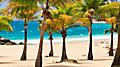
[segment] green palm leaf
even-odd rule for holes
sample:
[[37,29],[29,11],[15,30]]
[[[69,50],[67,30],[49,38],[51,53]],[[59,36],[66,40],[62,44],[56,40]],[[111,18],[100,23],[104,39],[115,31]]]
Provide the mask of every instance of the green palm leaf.
[[120,10],[119,8],[120,4],[119,2],[113,2],[111,3],[106,5],[100,6],[100,10],[99,8],[100,12],[100,13],[104,14],[102,13],[107,13],[111,15],[112,16],[118,16],[118,14]]
[[11,25],[10,26],[10,21],[11,23],[12,19],[8,17],[0,16],[0,31],[4,30],[7,31],[13,31],[13,29]]

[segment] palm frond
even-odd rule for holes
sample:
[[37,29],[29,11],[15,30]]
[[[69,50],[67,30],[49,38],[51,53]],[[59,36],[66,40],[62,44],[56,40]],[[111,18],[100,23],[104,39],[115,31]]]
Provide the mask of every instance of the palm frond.
[[[65,7],[70,6],[71,3],[71,5],[74,4],[75,1],[73,0],[49,0],[49,3],[52,5],[56,6],[60,6],[64,8]],[[68,4],[69,4],[69,5],[68,6]]]
[[90,27],[91,23],[89,18],[80,18],[80,19],[75,22],[80,22],[80,26],[84,26],[88,28],[92,27],[91,26]]
[[10,26],[10,21],[11,23],[12,19],[8,17],[0,16],[0,31],[4,30],[7,31],[13,31],[13,29],[11,25]]
[[7,7],[3,10],[3,14],[6,15],[7,14],[8,15],[9,14],[13,16],[21,19],[26,18],[30,18],[34,17],[34,14],[39,11],[41,10],[37,5],[37,1],[35,0],[27,1],[29,0],[22,1],[24,0],[11,0]]
[[115,26],[117,23],[117,18],[116,17],[112,17],[110,18],[106,18],[105,21],[110,24]]
[[100,6],[99,12],[100,11],[102,13],[108,13],[112,15],[113,16],[118,16],[119,10],[120,12],[119,7],[120,3],[118,2],[114,2],[110,3],[106,5]]

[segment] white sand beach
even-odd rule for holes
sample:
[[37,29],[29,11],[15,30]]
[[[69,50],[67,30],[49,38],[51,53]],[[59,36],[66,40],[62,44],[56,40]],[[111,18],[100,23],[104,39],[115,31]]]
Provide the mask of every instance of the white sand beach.
[[[94,59],[93,61],[87,60],[88,47],[89,45],[88,46],[88,42],[87,40],[83,41],[70,41],[66,43],[67,55],[69,59],[74,59],[78,61],[78,64],[71,63],[67,62],[60,63],[56,63],[54,62],[60,61],[62,52],[62,42],[58,43],[57,42],[55,43],[56,42],[52,43],[55,45],[53,45],[54,51],[54,57],[44,57],[48,55],[50,50],[48,49],[50,49],[49,44],[48,42],[44,43],[43,50],[43,67],[110,67],[113,60],[113,57],[109,57],[108,54],[108,49],[103,46],[102,45],[102,44],[107,45],[111,44],[109,39],[97,39],[93,41],[93,53]],[[0,67],[34,67],[35,65],[34,66],[35,60],[37,55],[38,45],[28,45],[27,54],[27,60],[25,61],[20,61],[20,59],[23,49],[23,45],[0,45]],[[114,43],[115,45],[117,44],[115,43]],[[115,40],[114,42],[116,42]],[[114,48],[116,48],[115,46]]]

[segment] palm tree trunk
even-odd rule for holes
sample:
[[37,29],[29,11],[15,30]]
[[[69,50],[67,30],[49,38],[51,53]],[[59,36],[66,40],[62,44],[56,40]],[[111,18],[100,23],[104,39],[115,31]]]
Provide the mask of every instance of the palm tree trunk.
[[[112,64],[111,67],[120,67],[120,12],[119,10],[118,21],[118,41],[117,50]],[[120,11],[120,7],[119,5],[119,9]]]
[[44,33],[45,27],[45,23],[43,23],[40,34],[40,42],[38,52],[37,58],[35,63],[35,67],[42,67],[42,55],[43,43]]
[[111,43],[110,47],[109,56],[113,56],[114,55],[113,52],[113,25],[112,23],[111,34]]
[[50,39],[49,37],[50,41],[50,45],[51,49],[49,55],[49,56],[53,56],[53,50],[52,39],[53,41],[52,33],[50,31],[49,33]]
[[20,60],[26,60],[27,58],[27,20],[25,18],[24,23],[24,46],[23,53]]
[[93,60],[93,56],[92,49],[92,28],[89,28],[89,33],[90,39],[89,46],[88,59],[89,60]]
[[63,60],[68,60],[66,52],[66,47],[65,42],[66,34],[66,30],[63,29],[62,31],[63,43],[62,53],[61,62],[65,61]]
[[38,53],[35,63],[35,67],[42,67],[42,55],[43,43],[44,33],[46,25],[45,21],[48,17],[49,18],[46,14],[46,11],[48,11],[48,6],[49,8],[48,4],[49,0],[46,0],[47,4],[46,2],[46,9],[47,10],[43,11],[43,18],[44,16],[42,27],[40,33],[40,42],[39,46]]
[[116,53],[111,67],[120,67],[120,24],[119,22],[119,27],[118,40],[118,44]]

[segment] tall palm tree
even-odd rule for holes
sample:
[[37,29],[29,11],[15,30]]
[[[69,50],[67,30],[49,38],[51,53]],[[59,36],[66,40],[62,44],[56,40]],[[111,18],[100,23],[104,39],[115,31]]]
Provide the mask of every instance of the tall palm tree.
[[112,64],[111,67],[119,67],[120,65],[120,60],[119,62],[120,58],[120,3],[118,2],[114,2],[110,3],[106,5],[103,6],[99,9],[103,8],[102,9],[103,12],[101,13],[105,12],[103,13],[108,13],[108,16],[110,12],[110,16],[115,16],[117,18],[118,26],[118,40],[117,51],[116,51],[114,59]]
[[[78,13],[76,16],[80,15],[78,14],[82,15],[84,15],[79,17],[76,19],[80,19],[80,18],[84,20],[86,20],[84,21],[83,21],[84,26],[85,25],[86,28],[86,24],[87,23],[84,24],[84,22],[87,21],[85,22],[90,22],[88,23],[87,24],[89,26],[87,26],[89,33],[90,38],[89,49],[88,56],[88,60],[93,60],[92,47],[92,27],[93,21],[92,23],[93,16],[97,14],[98,9],[101,4],[102,6],[103,0],[96,0],[98,1],[94,0],[83,0],[84,3],[82,5],[83,9],[82,7],[82,13]],[[79,8],[78,6],[77,8]],[[80,6],[80,8],[81,8],[81,7]]]
[[22,1],[24,0],[11,0],[10,2],[4,10],[4,12],[2,13],[6,14],[10,14],[14,17],[18,18],[19,19],[23,19],[24,21],[24,46],[23,53],[20,60],[26,60],[27,58],[27,53],[26,55],[27,49],[27,24],[29,20],[33,20],[35,18],[34,14],[38,11],[37,1],[35,0],[30,1],[26,0]]
[[49,34],[50,46],[51,50],[50,51],[49,56],[53,56],[53,44],[52,40],[53,40],[52,32],[49,32]]
[[61,26],[60,24],[61,28],[61,32],[63,39],[63,44],[62,53],[61,62],[68,60],[68,58],[66,52],[66,39],[65,41],[67,34],[67,27],[66,26],[70,27],[68,26],[72,24],[73,24],[73,20],[72,22],[73,17],[65,14],[61,14],[63,15],[60,15],[60,18],[61,22],[60,20]]
[[35,67],[42,67],[42,47],[43,49],[42,45],[43,47],[43,42],[44,32],[46,24],[45,20],[52,17],[49,16],[51,15],[49,11],[49,3],[52,5],[56,6],[60,5],[58,6],[63,6],[63,8],[65,4],[69,3],[73,3],[73,0],[39,0],[39,3],[45,3],[46,5],[46,6],[42,13],[43,15],[43,19],[44,17],[41,30],[40,35],[40,42],[38,52],[37,58],[35,63]]
[[93,60],[92,46],[92,26],[93,22],[92,22],[94,10],[93,9],[89,9],[91,10],[86,11],[84,15],[84,18],[76,18],[78,19],[77,22],[81,22],[81,26],[85,26],[88,30],[89,34],[89,39],[90,37],[89,41],[90,39],[89,46],[88,59],[89,60]]
[[59,30],[62,35],[63,41],[62,54],[61,61],[59,62],[69,61],[67,56],[66,49],[66,41],[67,33],[67,29],[71,27],[72,25],[73,27],[74,21],[75,23],[73,16],[72,12],[71,12],[73,8],[72,6],[70,7],[64,8],[64,9],[60,7],[58,7],[58,14],[57,12],[58,16],[57,20],[58,19],[56,22],[57,29]]
[[[49,57],[53,56],[53,42],[52,42],[53,41],[53,33],[58,32],[58,30],[55,28],[57,26],[54,24],[57,21],[57,19],[53,19],[53,17],[52,17],[52,19],[46,19],[46,28],[45,28],[45,32],[47,32],[49,34],[49,40],[50,40],[50,53],[49,53]],[[53,14],[53,13],[52,13]],[[53,15],[52,16],[53,16]]]
[[[112,64],[111,67],[119,67],[120,65],[120,60],[119,62],[120,58],[119,59],[120,56],[120,52],[119,54],[120,50],[120,17],[119,17],[118,22],[118,44],[116,53]],[[120,16],[120,3],[119,5],[119,16]]]
[[90,37],[89,41],[90,39],[89,44],[89,49],[88,56],[88,60],[93,60],[92,45],[92,23],[91,23],[89,18],[79,18],[81,19],[77,20],[77,22],[81,22],[81,24],[79,25],[86,27],[87,28],[89,33],[89,39]]
[[112,17],[110,18],[106,18],[105,21],[111,25],[111,28],[105,31],[105,33],[106,33],[110,32],[111,34],[111,43],[109,52],[109,56],[113,56],[114,55],[113,50],[113,34],[115,30],[115,28],[117,24],[117,22],[116,17]]
[[110,8],[115,9],[117,10],[115,10],[117,14],[118,24],[118,44],[116,53],[112,64],[111,67],[119,67],[120,65],[120,61],[119,63],[120,57],[119,59],[120,55],[120,52],[119,54],[120,48],[120,3],[116,3],[116,6],[112,6],[114,4],[111,4],[112,7]]
[[[49,0],[46,0],[46,6],[42,13],[43,20],[42,23],[40,35],[40,40],[38,52],[37,57],[35,63],[35,67],[42,67],[42,55],[43,43],[44,33],[46,25],[46,21],[45,23],[46,19],[49,19],[50,18],[49,5],[48,6]],[[40,1],[39,0],[39,2],[40,2]]]

